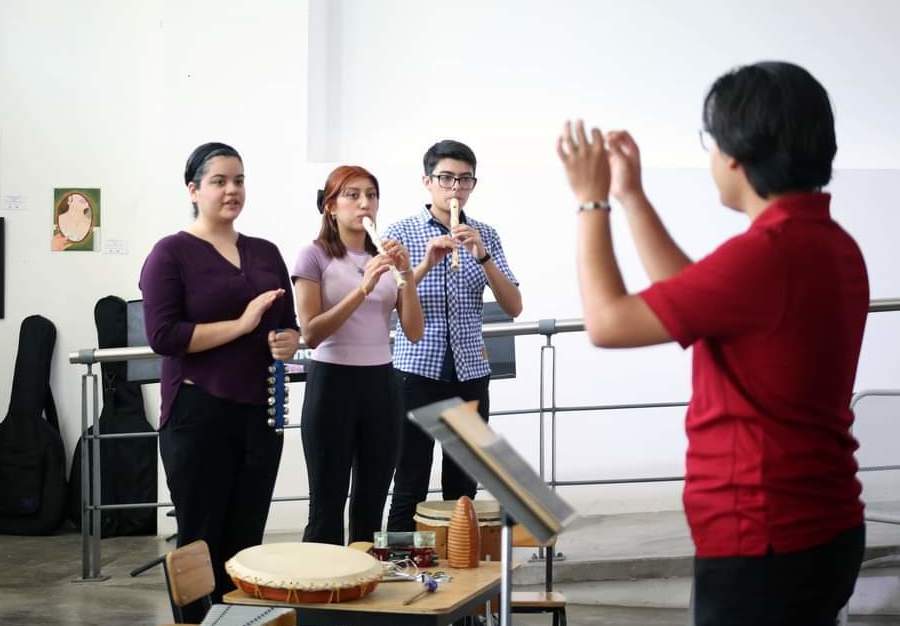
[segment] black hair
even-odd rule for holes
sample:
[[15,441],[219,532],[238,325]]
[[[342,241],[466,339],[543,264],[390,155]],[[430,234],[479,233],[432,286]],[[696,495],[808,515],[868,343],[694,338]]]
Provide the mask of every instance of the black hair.
[[826,89],[806,70],[792,63],[771,61],[739,67],[718,78],[713,84],[705,98],[703,109],[703,126],[712,136],[722,152],[740,162],[754,191],[763,198],[782,193],[819,190],[831,180],[832,164],[837,149],[834,128],[834,118]]
[[[206,174],[208,167],[208,163],[212,158],[220,156],[233,157],[238,159],[242,164],[242,159],[239,153],[232,147],[224,143],[210,142],[198,146],[191,154],[188,158],[185,168],[184,175],[184,181],[186,185],[192,182],[199,188],[202,178]],[[192,203],[193,207],[193,214],[196,219],[198,213],[198,208],[196,203]]]
[[431,175],[440,160],[447,158],[462,161],[471,165],[474,175],[476,167],[476,158],[474,152],[466,145],[460,142],[453,140],[442,140],[429,148],[424,155],[423,160],[424,171],[425,175]]

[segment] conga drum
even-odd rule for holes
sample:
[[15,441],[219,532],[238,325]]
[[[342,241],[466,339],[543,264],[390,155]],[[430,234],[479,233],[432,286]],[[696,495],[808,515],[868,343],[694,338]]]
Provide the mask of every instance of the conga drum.
[[[447,535],[452,515],[456,505],[456,500],[432,500],[418,503],[414,517],[417,530],[435,531],[435,548],[440,559],[447,559]],[[473,501],[481,534],[481,560],[499,561],[501,557],[501,539],[502,521],[499,504],[493,500],[481,500],[477,499]]]
[[375,589],[383,574],[383,565],[372,556],[364,552],[346,547],[320,543],[274,543],[255,546],[240,551],[225,564],[226,571],[240,590],[256,598],[301,604],[306,603],[333,603],[353,600],[363,597]]

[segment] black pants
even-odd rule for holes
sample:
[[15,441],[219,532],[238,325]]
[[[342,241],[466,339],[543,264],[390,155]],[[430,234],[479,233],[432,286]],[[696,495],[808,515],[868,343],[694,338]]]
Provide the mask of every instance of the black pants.
[[[199,539],[205,540],[209,547],[216,581],[213,602],[220,602],[222,594],[234,588],[224,569],[224,563],[242,548],[261,544],[282,450],[282,437],[268,426],[265,407],[242,404],[214,397],[194,385],[183,384],[173,404],[171,415],[159,434],[160,450],[177,519],[179,547]],[[203,616],[190,615],[189,610],[185,621],[199,623]]]
[[[410,419],[404,419],[400,453],[394,480],[394,488],[388,522],[388,531],[408,531],[415,530],[414,514],[417,503],[426,500],[430,478],[434,447],[434,440]],[[462,382],[449,382],[439,381],[408,373],[401,373],[404,408],[409,411],[429,404],[457,396],[466,401],[477,400],[479,412],[486,421],[489,411],[489,376]],[[451,458],[443,456],[441,480],[443,500],[454,500],[464,495],[474,498],[478,485]]]
[[402,415],[397,378],[391,364],[375,366],[353,366],[314,362],[308,375],[301,420],[302,442],[307,466],[310,494],[309,520],[303,536],[304,541],[344,545],[344,512],[348,490],[350,486],[349,521],[350,541],[372,541],[374,532],[381,530],[384,506],[397,457],[400,422]]
[[700,558],[695,559],[695,626],[834,626],[839,611],[847,602],[852,594],[863,556],[865,541],[865,527],[861,526],[844,532],[828,543],[798,552],[765,555],[760,557]]

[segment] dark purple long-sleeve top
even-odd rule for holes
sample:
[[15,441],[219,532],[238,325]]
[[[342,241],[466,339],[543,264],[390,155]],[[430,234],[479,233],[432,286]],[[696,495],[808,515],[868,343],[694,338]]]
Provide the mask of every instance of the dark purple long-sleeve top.
[[[239,235],[237,241],[241,267],[237,269],[208,242],[184,231],[163,238],[155,245],[145,261],[140,279],[147,337],[152,349],[162,356],[160,428],[169,417],[174,399],[183,381],[189,380],[211,395],[241,403],[264,405],[267,397],[265,380],[272,358],[267,339],[269,330],[284,328],[297,329],[290,279],[282,256],[275,245],[262,239]],[[286,291],[263,316],[260,324],[254,331],[213,349],[194,353],[187,352],[195,325],[238,319],[252,299],[263,292],[281,287]]]

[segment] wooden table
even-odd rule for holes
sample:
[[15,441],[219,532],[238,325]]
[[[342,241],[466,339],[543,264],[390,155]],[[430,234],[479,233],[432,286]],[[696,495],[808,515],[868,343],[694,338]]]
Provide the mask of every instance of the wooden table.
[[342,603],[322,604],[296,604],[255,598],[239,590],[225,594],[223,602],[233,604],[294,607],[297,611],[299,625],[382,626],[446,626],[466,616],[474,614],[483,609],[486,602],[499,594],[501,575],[500,562],[485,561],[480,567],[471,569],[456,569],[443,566],[429,569],[445,571],[452,576],[452,581],[441,584],[437,592],[429,594],[406,606],[401,603],[423,588],[421,583],[413,581],[395,582],[381,582],[373,592],[361,599]]

